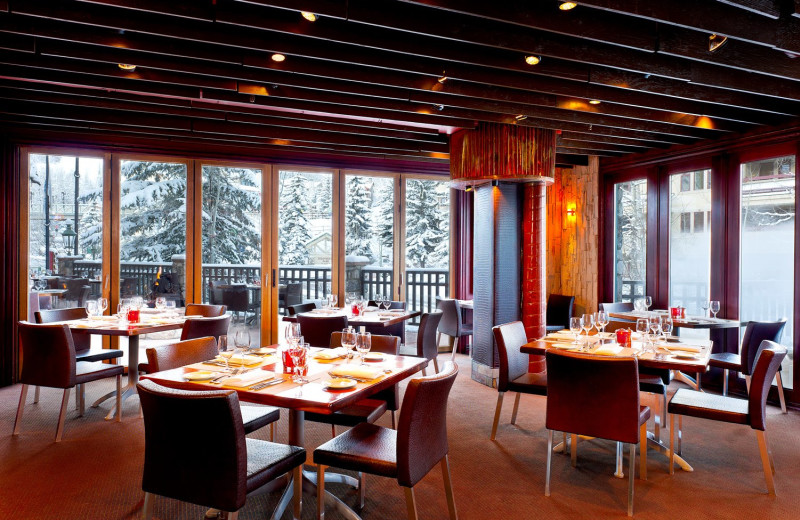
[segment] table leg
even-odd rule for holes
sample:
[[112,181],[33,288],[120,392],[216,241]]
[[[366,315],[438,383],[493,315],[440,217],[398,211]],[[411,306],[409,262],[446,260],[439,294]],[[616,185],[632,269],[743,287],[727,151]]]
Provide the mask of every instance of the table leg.
[[[670,454],[670,449],[667,445],[655,438],[654,432],[647,432],[648,440],[648,445],[660,453],[663,453],[669,460]],[[688,472],[693,472],[693,467],[676,452],[674,459],[681,469]]]
[[[139,335],[128,336],[128,384],[124,387],[122,397],[123,401],[136,393],[136,384],[139,379],[138,365],[139,363]],[[112,391],[95,401],[91,406],[96,408],[103,402],[108,399],[116,396],[116,391]],[[109,420],[113,420],[117,412],[114,407],[104,419]]]
[[699,390],[699,386],[697,380],[688,375],[683,372],[679,371],[674,371],[674,379],[682,382],[688,385],[695,390]]

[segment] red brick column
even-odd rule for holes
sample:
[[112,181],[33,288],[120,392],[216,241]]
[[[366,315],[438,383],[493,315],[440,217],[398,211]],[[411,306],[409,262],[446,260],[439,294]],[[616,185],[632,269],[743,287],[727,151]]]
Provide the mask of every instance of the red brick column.
[[[522,221],[522,314],[521,318],[525,326],[528,339],[540,338],[546,334],[546,251],[545,247],[546,233],[546,185],[541,182],[533,182],[525,185],[524,193]],[[530,356],[530,371],[544,371],[544,356]]]

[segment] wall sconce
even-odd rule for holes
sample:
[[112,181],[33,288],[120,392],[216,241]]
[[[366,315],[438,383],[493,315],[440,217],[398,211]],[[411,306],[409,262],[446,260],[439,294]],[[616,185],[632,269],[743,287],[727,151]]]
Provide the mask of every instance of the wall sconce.
[[567,216],[571,218],[574,218],[576,215],[576,209],[574,206],[570,206],[566,211]]
[[716,34],[711,34],[709,37],[709,51],[714,52],[724,45],[728,41],[728,37]]

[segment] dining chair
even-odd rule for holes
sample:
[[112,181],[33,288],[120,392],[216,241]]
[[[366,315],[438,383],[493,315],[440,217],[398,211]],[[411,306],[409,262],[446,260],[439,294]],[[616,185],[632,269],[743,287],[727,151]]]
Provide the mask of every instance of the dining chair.
[[209,304],[202,304],[188,303],[185,308],[185,316],[215,317],[223,316],[226,313],[227,309],[225,305]]
[[[173,369],[216,358],[218,351],[216,337],[202,337],[154,347],[146,348],[147,364],[147,372],[152,373]],[[274,424],[280,417],[280,409],[272,406],[249,405],[241,404],[241,412],[245,433],[250,433],[269,424],[270,428],[270,440],[274,440]]]
[[243,284],[239,285],[231,285],[227,286],[222,289],[222,304],[224,304],[231,313],[235,313],[237,317],[241,314],[243,314],[243,320],[247,322],[247,312],[251,309],[249,295],[249,290],[246,285]]
[[441,310],[443,314],[438,327],[439,335],[436,342],[437,346],[440,342],[440,337],[442,333],[453,338],[453,347],[451,357],[453,361],[458,348],[460,338],[466,336],[472,336],[473,332],[472,327],[462,322],[462,314],[460,305],[456,299],[448,299],[436,297],[437,309]]
[[[38,387],[59,388],[63,389],[63,394],[55,441],[61,442],[70,388],[105,378],[116,377],[116,391],[117,422],[121,421],[121,377],[124,370],[122,366],[98,362],[76,361],[75,347],[72,335],[67,324],[53,325],[44,325],[19,322],[19,338],[22,357],[22,367],[20,379],[22,388],[13,430],[13,434],[18,436],[29,385],[34,385]],[[80,398],[79,415],[84,413],[84,400]]]
[[[728,383],[730,371],[738,372],[745,377],[745,382],[749,392],[750,382],[756,356],[759,348],[765,339],[779,344],[786,321],[786,317],[774,322],[765,322],[749,321],[746,325],[742,340],[740,354],[726,352],[710,354],[709,366],[724,369],[723,388],[723,396],[728,396]],[[781,374],[781,367],[779,366],[776,375],[778,392],[780,404],[783,414],[787,413]]]
[[[399,485],[404,488],[409,520],[417,520],[414,486],[425,477],[437,463],[441,466],[447,499],[450,520],[457,520],[449,466],[446,420],[448,397],[458,372],[458,366],[451,362],[447,362],[440,373],[410,380],[404,397],[397,430],[366,423],[360,424],[320,446],[314,451],[313,460],[317,467],[317,518],[324,519],[325,489],[325,468],[334,467],[396,479]],[[359,489],[361,508],[364,503],[363,478]]]
[[611,303],[599,303],[599,310],[605,311],[606,313],[617,312],[631,312],[634,310],[634,306],[632,302],[615,302]]
[[547,301],[546,310],[546,331],[550,332],[565,329],[569,329],[570,319],[572,316],[575,297],[556,294],[550,294]]
[[510,424],[516,424],[516,421],[521,393],[545,396],[547,395],[547,373],[532,373],[528,371],[529,361],[529,356],[521,352],[520,348],[528,342],[527,336],[524,325],[520,320],[492,327],[492,331],[498,349],[499,359],[499,372],[497,381],[498,397],[491,433],[490,440],[495,440],[503,402],[504,394],[508,391],[516,392],[515,401]]
[[[670,474],[674,474],[675,434],[678,438],[677,454],[681,454],[682,434],[682,416],[689,416],[729,423],[746,425],[755,430],[764,474],[769,495],[776,496],[773,476],[775,472],[773,459],[766,435],[766,400],[773,379],[788,351],[778,343],[768,340],[763,340],[757,353],[751,377],[751,384],[748,399],[740,399],[682,388],[675,393],[669,403],[670,423]],[[675,425],[675,415],[679,418],[677,431]]]
[[287,310],[288,316],[293,316],[300,313],[309,312],[316,308],[316,304],[312,302],[307,303],[299,304],[287,306]]
[[[162,496],[227,512],[227,520],[235,520],[248,497],[270,491],[273,480],[292,471],[295,493],[301,493],[302,479],[301,470],[306,457],[306,451],[300,447],[275,443],[246,437],[237,395],[235,390],[189,391],[166,388],[144,378],[137,385],[144,415],[144,460],[142,488],[145,493],[143,519],[153,519],[155,497]],[[291,491],[286,488],[284,495]]]
[[228,314],[214,317],[190,317],[185,320],[182,330],[180,339],[185,340],[211,336],[215,338],[227,335],[232,317]]
[[327,348],[330,346],[331,336],[333,332],[340,331],[347,327],[348,323],[348,319],[346,315],[338,316],[311,316],[303,314],[297,314],[297,321],[300,325],[301,333],[304,339],[310,346],[315,347]]
[[[367,325],[363,328],[365,332],[369,332],[374,335],[386,335],[400,337],[400,344],[405,344],[405,338],[406,322],[402,321],[395,324],[385,326],[381,325]],[[406,310],[406,302],[400,301],[391,301],[389,309],[392,310]],[[367,305],[378,307],[374,300],[370,300]]]
[[[416,353],[417,357],[422,357],[434,362],[434,373],[439,373],[438,358],[438,352],[437,331],[443,315],[442,311],[421,314],[417,336]],[[423,376],[427,375],[427,368],[422,369]]]
[[585,435],[629,444],[628,516],[633,516],[634,481],[636,450],[636,444],[640,444],[640,479],[646,480],[647,439],[646,424],[650,416],[650,409],[646,406],[640,406],[639,391],[638,360],[632,357],[607,357],[549,349],[546,353],[547,379],[546,424],[548,431],[545,496],[550,496],[550,479],[554,430],[572,434],[571,453],[573,467],[577,460],[577,435]]
[[[361,422],[375,422],[383,413],[378,414],[379,409],[389,410],[391,414],[392,429],[396,428],[396,412],[399,408],[400,403],[399,388],[396,384],[391,387],[377,392],[370,397],[367,401],[382,401],[386,403],[385,407],[378,405],[369,406],[360,402],[355,403],[356,408],[352,411],[347,408],[332,414],[318,414],[306,413],[306,419],[325,423],[332,425],[332,436],[335,436],[335,425],[352,426]],[[399,354],[400,339],[394,336],[371,335],[371,352],[378,352],[395,356]],[[337,348],[341,346],[341,332],[333,332],[331,336],[330,348]],[[309,419],[309,415],[314,418]]]
[[[91,348],[91,334],[71,333],[75,349],[76,361],[95,362],[109,360],[115,360],[122,357],[125,353],[120,349]],[[41,310],[34,312],[34,319],[37,324],[43,324],[86,319],[88,315],[84,307],[73,307],[48,310]],[[85,391],[81,383],[76,389],[76,402],[83,413],[85,397]],[[40,395],[40,389],[37,384],[34,391],[34,403],[38,403]]]

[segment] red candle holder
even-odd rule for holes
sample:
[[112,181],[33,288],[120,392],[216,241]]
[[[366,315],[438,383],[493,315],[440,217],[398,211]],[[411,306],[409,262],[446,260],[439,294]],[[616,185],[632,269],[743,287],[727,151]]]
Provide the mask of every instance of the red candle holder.
[[[291,347],[282,350],[282,358],[283,374],[294,374],[295,366],[292,357],[290,353]],[[302,349],[302,353],[299,360],[300,370],[302,376],[307,376],[308,372],[308,365],[306,355],[308,349]]]

